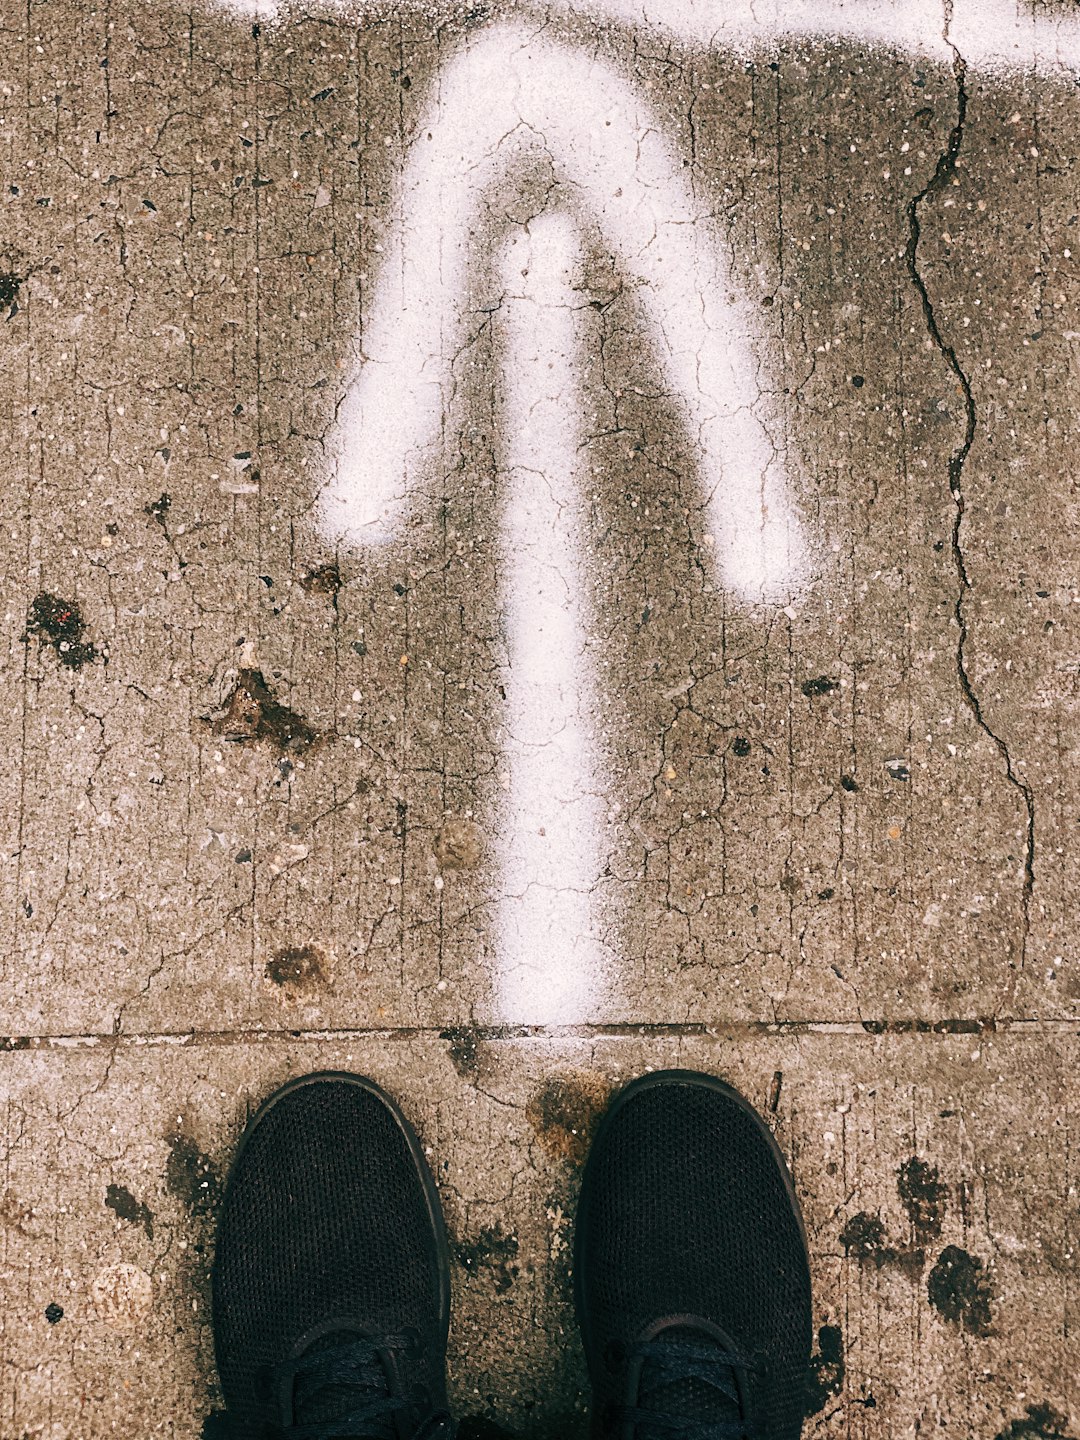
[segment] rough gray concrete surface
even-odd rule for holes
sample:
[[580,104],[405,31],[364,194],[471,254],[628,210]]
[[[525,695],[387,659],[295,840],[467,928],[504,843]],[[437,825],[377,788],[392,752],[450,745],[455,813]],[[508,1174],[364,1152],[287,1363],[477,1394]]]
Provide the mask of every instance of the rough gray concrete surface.
[[[496,889],[508,662],[500,501],[498,331],[480,294],[470,346],[458,356],[443,459],[394,543],[364,547],[327,540],[317,507],[393,221],[395,187],[446,59],[479,43],[508,7],[295,15],[272,25],[214,8],[0,0],[0,545],[3,557],[0,1044],[0,1440],[214,1435],[217,1395],[206,1306],[215,1199],[245,1117],[274,1084],[315,1067],[359,1068],[395,1091],[431,1149],[456,1254],[453,1393],[476,1438],[582,1436],[587,1406],[569,1296],[569,1248],[577,1175],[591,1125],[616,1081],[666,1063],[723,1073],[765,1111],[791,1161],[812,1239],[818,1343],[808,1436],[1069,1440],[1078,1434],[1074,1093],[1080,1014],[1077,917],[1080,540],[1075,394],[1080,393],[1080,88],[1034,60],[1006,74],[847,40],[786,41],[749,57],[693,48],[629,26],[556,17],[548,30],[647,95],[724,242],[733,286],[750,298],[761,391],[773,397],[812,572],[792,604],[742,603],[710,571],[699,480],[617,258],[590,238],[580,276],[587,497],[580,607],[595,686],[587,718],[605,770],[604,866],[591,899],[615,981],[588,1012],[556,1025],[499,1009]],[[541,157],[476,220],[476,253],[559,204],[561,177]],[[566,936],[536,936],[557,964]]]

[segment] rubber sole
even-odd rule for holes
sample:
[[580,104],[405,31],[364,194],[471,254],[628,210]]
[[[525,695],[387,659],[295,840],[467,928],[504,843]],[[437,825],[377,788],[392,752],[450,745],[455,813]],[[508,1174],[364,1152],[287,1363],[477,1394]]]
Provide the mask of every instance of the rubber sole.
[[[380,1101],[392,1116],[407,1145],[424,1192],[427,1208],[435,1236],[439,1281],[440,1332],[444,1346],[448,1337],[450,1314],[450,1257],[444,1217],[439,1195],[419,1138],[397,1102],[372,1080],[347,1072],[326,1071],[310,1073],[287,1082],[263,1101],[245,1127],[232,1162],[223,1192],[222,1207],[228,1204],[233,1179],[249,1141],[263,1119],[284,1099],[296,1091],[311,1085],[328,1082],[345,1083],[358,1087]],[[216,1281],[217,1257],[216,1248],[212,1274]]]

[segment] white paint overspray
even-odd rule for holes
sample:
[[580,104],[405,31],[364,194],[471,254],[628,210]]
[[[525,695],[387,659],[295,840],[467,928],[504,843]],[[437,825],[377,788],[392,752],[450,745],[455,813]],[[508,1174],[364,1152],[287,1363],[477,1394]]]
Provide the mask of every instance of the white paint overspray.
[[600,917],[593,900],[603,871],[600,771],[591,720],[593,675],[586,659],[585,508],[578,459],[582,438],[579,352],[582,299],[571,287],[580,252],[575,227],[566,215],[540,215],[506,247],[502,257],[503,301],[495,323],[502,347],[500,399],[503,604],[509,661],[506,679],[507,711],[503,750],[508,781],[501,820],[497,1009],[502,1021],[569,1025],[592,1017],[609,987],[610,958],[596,932]]
[[[919,55],[951,63],[954,45],[972,71],[1008,73],[1037,66],[1044,71],[1072,72],[1080,68],[1080,15],[1064,0],[1055,7],[1040,0],[721,0],[521,0],[515,10],[543,21],[557,15],[615,24],[644,33],[658,32],[691,49],[720,50],[752,57],[785,41],[836,40]],[[359,20],[369,17],[384,18],[392,11],[423,12],[435,19],[452,18],[456,7],[427,0],[327,0],[315,8],[307,0],[302,13],[318,9]],[[289,0],[219,0],[223,8],[270,23],[289,17]]]
[[452,364],[465,339],[472,236],[489,190],[501,174],[540,152],[551,161],[563,204],[597,225],[635,291],[657,359],[697,453],[719,578],[746,601],[783,600],[797,586],[803,557],[799,528],[789,500],[784,460],[759,387],[748,306],[731,298],[732,281],[707,199],[695,198],[649,104],[604,61],[508,22],[489,28],[445,65],[404,171],[394,223],[364,334],[360,370],[341,408],[337,470],[323,495],[322,512],[330,534],[358,542],[390,539],[430,467],[452,396]]
[[973,70],[1004,72],[1029,68],[1036,58],[1044,68],[1074,69],[1080,64],[1080,19],[1061,2],[1057,10],[1043,0],[722,0],[556,0],[544,8],[550,13],[575,15],[619,24],[632,30],[659,31],[690,47],[749,55],[786,40],[836,40],[920,55],[951,63],[955,49]]

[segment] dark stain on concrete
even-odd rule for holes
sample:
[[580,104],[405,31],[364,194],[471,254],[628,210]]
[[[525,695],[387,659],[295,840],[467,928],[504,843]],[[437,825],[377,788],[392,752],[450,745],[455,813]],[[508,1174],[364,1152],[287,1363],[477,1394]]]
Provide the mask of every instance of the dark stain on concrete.
[[328,958],[317,945],[305,944],[276,950],[266,963],[264,972],[267,979],[287,992],[298,994],[310,993],[326,988],[330,978]]
[[881,1219],[866,1212],[858,1212],[848,1220],[840,1235],[840,1240],[848,1254],[861,1260],[879,1255],[885,1244],[885,1228]]
[[204,1419],[201,1434],[201,1440],[232,1440],[233,1434],[226,1411],[215,1410],[210,1412]]
[[928,1277],[927,1288],[930,1302],[946,1320],[959,1325],[970,1334],[984,1337],[991,1332],[991,1294],[983,1261],[957,1246],[946,1246]]
[[10,307],[15,301],[20,287],[26,277],[10,272],[0,272],[0,308]]
[[916,1242],[922,1245],[940,1236],[947,1207],[947,1187],[940,1179],[937,1167],[913,1155],[898,1171],[897,1185],[898,1193],[911,1221]]
[[[30,1239],[37,1234],[33,1207],[20,1199],[13,1190],[8,1189],[0,1197],[0,1226]],[[5,1048],[13,1049],[26,1047],[10,1046]]]
[[477,1032],[470,1027],[452,1027],[440,1031],[440,1038],[448,1043],[448,1054],[452,1064],[461,1078],[469,1082],[475,1081],[478,1077],[480,1066],[479,1054],[480,1044]]
[[278,701],[268,686],[260,670],[246,668],[239,671],[236,684],[226,700],[223,710],[210,720],[211,730],[225,740],[233,743],[251,745],[265,740],[280,750],[302,751],[311,747],[318,738],[315,730],[296,712]]
[[153,1213],[147,1205],[138,1201],[124,1185],[109,1184],[106,1189],[104,1204],[122,1220],[141,1226],[149,1239],[153,1240]]
[[516,1262],[519,1250],[519,1244],[516,1236],[506,1233],[498,1222],[494,1226],[482,1228],[473,1242],[459,1242],[455,1247],[455,1255],[461,1266],[471,1274],[481,1269],[488,1269],[493,1274],[495,1292],[501,1294],[512,1288],[519,1274],[519,1267]]
[[86,630],[78,604],[43,591],[31,603],[27,623],[27,636],[34,635],[53,648],[61,664],[75,670],[92,661],[98,653],[95,646],[85,639]]
[[1076,1440],[1068,1433],[1069,1419],[1046,1403],[1027,1405],[1025,1417],[1013,1420],[996,1436],[994,1440]]
[[805,680],[800,687],[803,695],[809,698],[823,696],[831,693],[840,688],[840,681],[823,675]]
[[830,1399],[840,1394],[844,1384],[845,1372],[844,1349],[842,1331],[839,1326],[825,1325],[819,1329],[817,1351],[811,1358],[806,1390],[805,1415],[809,1417],[822,1411]]
[[530,1098],[526,1107],[526,1115],[544,1149],[554,1158],[570,1160],[574,1164],[582,1163],[587,1153],[596,1124],[608,1100],[610,1089],[607,1081],[595,1072],[574,1071],[552,1076]]
[[171,495],[167,492],[163,492],[158,499],[148,503],[144,508],[144,512],[164,528],[166,524],[167,516],[171,506]]
[[862,1262],[871,1263],[880,1268],[887,1266],[896,1266],[909,1273],[917,1275],[925,1266],[925,1252],[920,1248],[909,1248],[897,1247],[887,1243],[885,1228],[880,1218],[865,1212],[858,1212],[849,1219],[839,1237],[847,1254]]
[[434,842],[434,853],[441,871],[449,871],[474,869],[479,863],[483,852],[483,839],[478,825],[466,818],[450,818],[445,821]]
[[167,1137],[170,1150],[165,1173],[165,1183],[170,1192],[178,1197],[193,1215],[209,1215],[216,1212],[222,1189],[220,1177],[216,1166],[209,1156],[205,1154],[191,1136],[181,1131]]
[[55,1325],[64,1317],[64,1311],[62,1307],[55,1302],[51,1302],[45,1308],[44,1315],[47,1321],[51,1325]]
[[330,596],[335,602],[343,583],[339,568],[336,563],[330,562],[311,568],[300,580],[300,586],[306,593]]

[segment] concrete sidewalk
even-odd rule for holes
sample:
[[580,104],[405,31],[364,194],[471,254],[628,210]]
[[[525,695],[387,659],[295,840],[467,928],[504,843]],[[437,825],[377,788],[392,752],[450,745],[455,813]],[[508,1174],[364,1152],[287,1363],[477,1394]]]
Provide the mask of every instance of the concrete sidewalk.
[[673,1062],[724,1073],[768,1116],[794,1168],[814,1251],[818,1347],[808,1436],[1069,1440],[1078,1434],[1074,1091],[1080,1012],[1076,938],[1080,559],[1076,409],[1080,332],[1080,91],[1031,31],[1011,68],[990,69],[951,50],[791,36],[734,53],[644,26],[498,5],[259,16],[115,1],[0,7],[0,446],[5,643],[2,873],[0,1274],[0,1437],[214,1436],[217,1397],[206,1305],[215,1198],[246,1115],[276,1083],[316,1066],[359,1068],[394,1090],[431,1148],[456,1253],[453,1383],[467,1438],[583,1436],[587,1409],[568,1287],[576,1178],[592,1124],[619,1080]]

